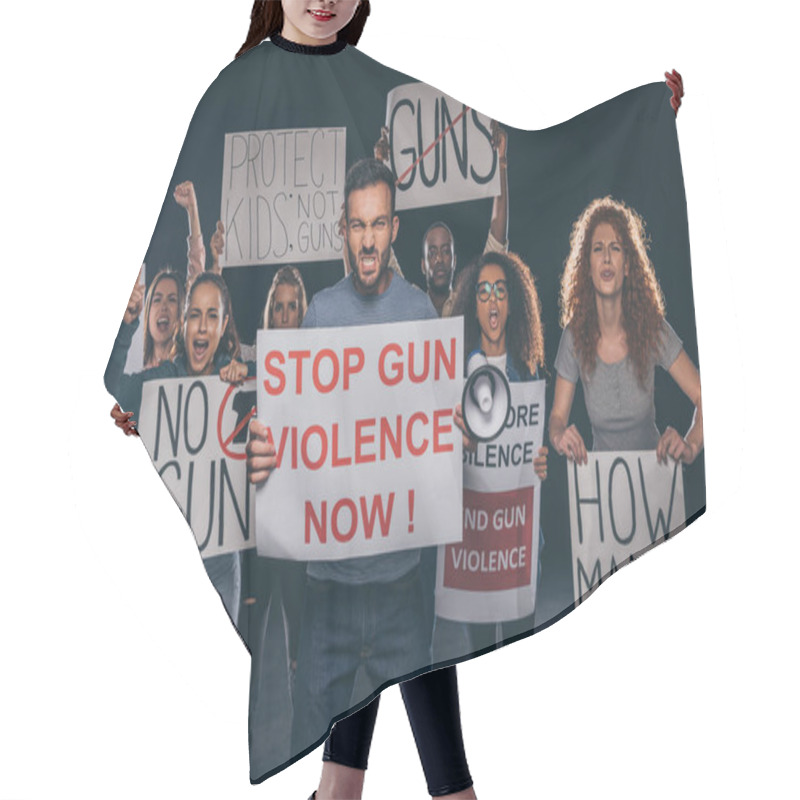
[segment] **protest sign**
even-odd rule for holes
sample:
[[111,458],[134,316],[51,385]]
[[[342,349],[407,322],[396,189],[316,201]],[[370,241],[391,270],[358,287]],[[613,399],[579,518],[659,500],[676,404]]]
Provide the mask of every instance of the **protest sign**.
[[338,232],[345,175],[346,128],[311,128],[226,133],[225,138],[220,219],[225,227],[225,247],[221,262],[226,267],[261,264],[312,262],[341,258],[342,239]]
[[504,429],[498,438],[488,443],[479,443],[474,453],[464,451],[463,542],[440,547],[437,566],[436,615],[447,619],[479,623],[509,621],[534,614],[538,561],[540,499],[541,484],[535,473],[533,463],[542,444],[545,413],[545,380],[510,384],[511,402]]
[[682,466],[679,462],[658,463],[655,451],[589,453],[587,465],[567,464],[568,471],[574,602],[580,603],[609,575],[648,549],[684,527],[686,520]]
[[301,560],[332,560],[391,552],[461,539],[462,438],[451,417],[463,384],[463,331],[461,318],[337,328],[258,331],[258,419],[269,427],[279,464],[256,494],[256,528],[259,554]]
[[389,132],[390,166],[397,179],[396,209],[400,210],[452,203],[495,196],[500,193],[498,154],[492,146],[491,119],[426,84],[411,83],[400,86],[388,93],[386,123]]
[[250,534],[254,513],[254,493],[246,478],[245,448],[248,422],[255,400],[254,379],[249,379],[240,387],[225,383],[217,376],[146,381],[143,386],[139,429],[144,443],[160,475],[184,514],[194,534],[203,558],[255,547],[255,540]]

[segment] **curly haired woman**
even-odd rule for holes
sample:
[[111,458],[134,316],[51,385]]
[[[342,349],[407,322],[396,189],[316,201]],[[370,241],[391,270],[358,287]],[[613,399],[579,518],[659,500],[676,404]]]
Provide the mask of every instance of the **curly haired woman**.
[[[592,201],[574,224],[561,285],[561,324],[564,329],[555,363],[557,374],[554,400],[549,423],[550,441],[557,452],[578,463],[587,463],[587,449],[579,430],[569,419],[578,379],[582,382],[587,411],[592,426],[593,450],[656,450],[659,461],[666,462],[670,457],[688,464],[694,462],[703,445],[700,374],[682,347],[682,342],[665,319],[664,299],[648,254],[643,220],[633,209],[609,196]],[[695,407],[691,425],[684,437],[670,426],[660,435],[655,422],[654,379],[656,364],[668,372]]]
[[506,356],[505,371],[511,381],[530,380],[536,376],[539,367],[544,367],[544,343],[540,303],[531,272],[517,255],[490,252],[485,254],[470,265],[460,276],[453,301],[453,316],[463,316],[465,328],[465,353],[469,354],[480,349],[490,359]]

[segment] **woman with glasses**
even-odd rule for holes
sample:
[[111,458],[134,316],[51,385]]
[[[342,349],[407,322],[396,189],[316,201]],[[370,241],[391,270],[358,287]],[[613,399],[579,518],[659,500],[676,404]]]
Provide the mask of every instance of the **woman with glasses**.
[[[515,253],[487,252],[471,264],[461,275],[456,286],[453,305],[453,316],[464,316],[466,364],[475,353],[483,353],[489,364],[498,368],[511,383],[538,380],[544,367],[544,342],[540,300],[530,268]],[[437,634],[434,641],[449,640],[447,646],[466,648],[470,651],[500,644],[512,634],[533,630],[533,621],[530,616],[522,619],[499,624],[460,624],[437,618]],[[540,480],[546,480],[548,447],[542,446],[534,460],[534,469]],[[453,640],[459,632],[468,639],[457,645]],[[539,555],[545,545],[541,527],[539,533]]]
[[511,382],[535,380],[539,377],[539,369],[544,367],[544,344],[540,302],[531,271],[517,254],[489,252],[479,258],[462,273],[457,285],[453,308],[453,316],[464,316],[465,334],[465,350],[468,359],[475,351],[481,351],[490,363],[501,369]]

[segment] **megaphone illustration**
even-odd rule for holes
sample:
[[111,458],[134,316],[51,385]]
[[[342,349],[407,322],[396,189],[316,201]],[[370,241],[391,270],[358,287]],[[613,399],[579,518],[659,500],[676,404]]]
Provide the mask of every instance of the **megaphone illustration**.
[[504,428],[510,404],[510,390],[508,381],[504,373],[496,367],[488,364],[486,356],[481,352],[476,352],[470,358],[467,364],[467,377],[462,397],[462,407],[464,423],[471,437],[480,442],[488,442],[498,437]]

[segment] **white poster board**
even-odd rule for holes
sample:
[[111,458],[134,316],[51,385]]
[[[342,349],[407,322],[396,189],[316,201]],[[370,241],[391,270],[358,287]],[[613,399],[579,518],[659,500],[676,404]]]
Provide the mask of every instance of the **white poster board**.
[[387,101],[386,126],[389,130],[390,156],[389,164],[397,180],[396,208],[400,210],[446,204],[495,196],[500,193],[500,178],[498,156],[492,145],[491,119],[426,84],[410,83],[398,87],[389,93]]
[[670,459],[666,464],[659,464],[654,450],[633,452],[589,452],[587,465],[567,464],[568,471],[574,602],[580,603],[608,576],[648,549],[684,527],[686,520],[682,466]]
[[436,615],[447,619],[478,623],[510,621],[530,615],[534,613],[537,581],[541,484],[532,465],[543,442],[545,415],[545,380],[510,384],[511,403],[503,432],[492,442],[478,444],[476,452],[464,454],[463,542],[440,547],[437,565]]
[[263,555],[308,561],[339,559],[379,554],[455,541],[461,539],[462,437],[451,419],[463,385],[463,327],[461,318],[349,327],[258,331],[258,418],[269,428],[280,464],[257,490],[256,509],[258,553]]
[[316,128],[312,129],[279,129],[225,134],[220,220],[225,224],[225,247],[221,259],[223,267],[263,264],[316,262],[341,258],[342,240],[338,230],[344,194],[346,141],[346,128]]
[[255,547],[251,533],[254,516],[254,493],[246,478],[245,448],[248,422],[255,400],[254,379],[249,379],[240,387],[225,383],[218,376],[177,378],[144,382],[138,430],[160,476],[184,514],[194,534],[203,558]]

